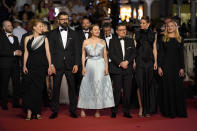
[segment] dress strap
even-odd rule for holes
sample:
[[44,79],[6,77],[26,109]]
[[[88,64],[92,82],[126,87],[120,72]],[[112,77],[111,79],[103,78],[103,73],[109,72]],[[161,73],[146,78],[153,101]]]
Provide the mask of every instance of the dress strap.
[[46,36],[42,35],[40,36],[39,36],[35,38],[34,39],[31,46],[32,50],[36,50],[37,49],[44,43],[45,37]]

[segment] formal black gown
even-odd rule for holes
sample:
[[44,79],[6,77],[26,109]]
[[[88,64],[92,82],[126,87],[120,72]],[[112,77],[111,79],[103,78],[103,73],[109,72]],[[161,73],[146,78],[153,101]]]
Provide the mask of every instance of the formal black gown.
[[[39,114],[41,113],[42,97],[42,90],[44,86],[45,82],[46,71],[47,67],[47,61],[45,47],[44,36],[40,36],[44,40],[39,40],[37,41],[42,43],[35,45],[34,47],[32,44],[34,40],[34,38],[30,39],[27,44],[27,49],[29,54],[28,56],[27,63],[26,65],[28,70],[28,74],[24,75],[24,84],[25,94],[23,102],[24,102],[25,109],[29,109],[31,110],[33,114]],[[36,37],[35,39],[40,39]]]
[[180,77],[179,74],[180,69],[184,69],[184,63],[183,44],[183,39],[181,43],[180,43],[174,38],[170,38],[170,40],[166,43],[161,41],[160,43],[159,54],[159,67],[161,67],[163,71],[163,75],[161,78],[161,101],[160,110],[163,116],[170,117],[185,117],[187,116],[186,107],[184,96],[184,91],[183,86],[184,88],[183,81],[183,77]]
[[142,114],[144,115],[149,114],[151,113],[150,108],[151,110],[151,99],[150,92],[152,87],[153,71],[154,59],[153,50],[153,46],[155,38],[155,33],[150,29],[145,30],[141,29],[136,34],[136,40],[137,44],[136,49],[137,49],[136,66],[136,79],[137,85],[140,91],[140,93],[142,104],[143,110]]

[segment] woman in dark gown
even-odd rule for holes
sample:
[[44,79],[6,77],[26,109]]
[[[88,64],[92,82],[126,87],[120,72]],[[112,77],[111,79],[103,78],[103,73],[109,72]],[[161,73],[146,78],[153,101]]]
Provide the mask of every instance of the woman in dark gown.
[[164,34],[163,39],[161,40],[159,48],[158,73],[161,77],[162,80],[161,85],[161,103],[160,110],[163,116],[174,118],[175,117],[187,117],[186,106],[184,98],[183,82],[184,70],[184,63],[183,44],[183,40],[180,36],[178,30],[177,25],[174,21],[170,21],[167,25],[166,30]]
[[[42,88],[44,87],[46,72],[47,66],[48,68],[48,73],[50,76],[51,72],[51,58],[49,50],[48,40],[44,35],[40,35],[42,32],[42,22],[38,20],[32,20],[31,22],[33,31],[33,35],[27,36],[25,39],[25,43],[24,62],[23,71],[25,75],[24,76],[24,82],[25,94],[23,102],[24,102],[25,109],[27,109],[27,116],[26,120],[30,120],[32,115],[35,115],[37,119],[41,119],[42,92]],[[48,60],[48,65],[47,63]]]
[[149,117],[150,117],[150,102],[151,97],[150,95],[150,91],[152,84],[153,74],[153,70],[156,70],[157,68],[157,55],[156,40],[155,33],[150,29],[149,28],[150,23],[149,21],[149,17],[147,16],[143,16],[140,21],[140,31],[139,31],[135,34],[136,42],[137,55],[136,60],[136,80],[138,88],[137,92],[138,96],[139,106],[139,117],[144,117],[142,116]]

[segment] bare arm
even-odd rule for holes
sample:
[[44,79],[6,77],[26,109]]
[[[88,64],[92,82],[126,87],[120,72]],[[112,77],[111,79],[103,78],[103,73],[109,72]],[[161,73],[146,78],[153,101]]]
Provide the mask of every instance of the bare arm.
[[11,10],[6,3],[6,0],[2,0],[2,2],[3,6],[7,8],[10,13]]
[[26,37],[24,43],[24,58],[23,67],[26,67],[26,63],[28,58],[28,56],[27,43],[29,39],[29,37]]
[[108,60],[107,55],[106,44],[104,40],[102,43],[104,45],[104,49],[103,54],[106,65],[106,68],[108,68]]
[[86,56],[85,47],[87,45],[87,41],[86,40],[83,42],[82,49],[82,59],[81,57],[82,63],[82,68],[85,69],[85,60]]
[[28,70],[26,66],[27,61],[29,53],[28,54],[27,46],[27,42],[28,42],[30,38],[28,35],[26,38],[25,36],[24,47],[24,56],[23,69],[24,74],[27,74],[28,72]]
[[153,46],[153,52],[155,64],[154,63],[154,68],[156,71],[155,67],[156,68],[155,66],[157,66],[157,44],[156,46],[157,40],[157,35],[155,35],[155,38]]
[[46,54],[49,66],[50,68],[51,64],[51,56],[49,48],[49,45],[48,38],[45,38],[45,46]]

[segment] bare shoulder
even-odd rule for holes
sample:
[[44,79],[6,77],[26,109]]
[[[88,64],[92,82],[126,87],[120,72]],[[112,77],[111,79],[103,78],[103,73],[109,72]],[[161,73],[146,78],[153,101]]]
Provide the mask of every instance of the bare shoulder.
[[48,41],[48,39],[45,35],[45,40]]
[[85,40],[84,39],[83,45],[86,46],[88,44],[89,40],[89,39]]
[[28,35],[30,36],[26,36],[25,39],[26,42],[30,40],[33,36],[34,35]]
[[105,40],[101,39],[100,38],[100,43],[105,46],[106,45]]

